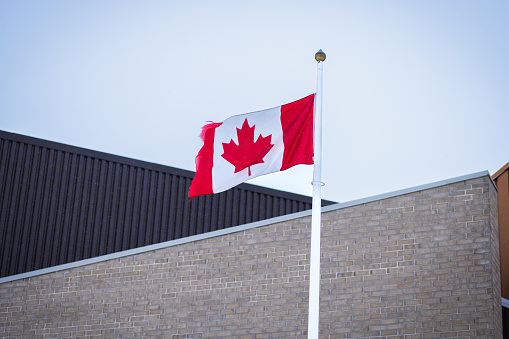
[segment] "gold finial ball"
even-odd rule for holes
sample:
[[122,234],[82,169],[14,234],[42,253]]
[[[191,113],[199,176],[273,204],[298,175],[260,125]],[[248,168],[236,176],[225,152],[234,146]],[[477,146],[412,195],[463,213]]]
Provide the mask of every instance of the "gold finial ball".
[[320,49],[315,55],[315,60],[319,62],[323,62],[326,58],[326,54]]

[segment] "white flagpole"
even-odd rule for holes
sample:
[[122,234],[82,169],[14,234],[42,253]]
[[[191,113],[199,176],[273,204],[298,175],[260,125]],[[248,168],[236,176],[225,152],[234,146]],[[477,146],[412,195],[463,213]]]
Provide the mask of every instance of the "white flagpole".
[[317,62],[317,88],[315,98],[314,123],[314,158],[313,181],[312,214],[311,237],[310,260],[310,274],[309,297],[308,330],[308,338],[318,339],[319,335],[319,306],[320,302],[319,298],[320,292],[320,261],[321,253],[320,249],[321,227],[321,187],[323,184],[321,181],[321,163],[322,141],[322,90],[323,62],[326,57],[325,53],[320,49],[315,55]]

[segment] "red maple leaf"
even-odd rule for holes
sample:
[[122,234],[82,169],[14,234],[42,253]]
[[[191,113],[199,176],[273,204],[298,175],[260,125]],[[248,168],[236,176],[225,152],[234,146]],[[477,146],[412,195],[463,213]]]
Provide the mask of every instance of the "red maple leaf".
[[248,167],[248,175],[251,176],[250,166],[257,164],[264,163],[263,158],[271,149],[274,145],[270,143],[272,134],[262,138],[261,133],[255,143],[254,140],[254,132],[255,126],[250,127],[246,118],[241,129],[237,128],[238,145],[232,140],[228,143],[223,143],[223,152],[222,157],[236,167],[234,173],[239,172]]

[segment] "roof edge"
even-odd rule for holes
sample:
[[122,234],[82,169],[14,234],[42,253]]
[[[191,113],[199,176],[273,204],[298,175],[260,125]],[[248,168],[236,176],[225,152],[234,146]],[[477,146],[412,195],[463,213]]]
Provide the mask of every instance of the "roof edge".
[[494,180],[496,179],[509,168],[509,162],[503,166],[497,171],[492,175],[492,179]]
[[[487,170],[478,172],[461,176],[426,184],[421,185],[399,190],[394,191],[378,195],[368,197],[328,206],[322,208],[322,212],[326,212],[331,211],[362,204],[394,197],[402,195],[416,192],[428,189],[430,189],[458,182],[482,177],[487,176],[491,179],[489,172]],[[492,179],[491,181],[496,189],[496,186]]]
[[502,297],[501,299],[502,303],[502,306],[508,309],[509,309],[509,300],[506,299]]
[[[304,217],[311,216],[311,210],[308,210],[256,222],[237,226],[183,238],[156,244],[123,251],[65,264],[19,274],[0,278],[0,283],[5,283],[69,269],[110,260],[175,246],[196,241],[204,240],[218,236],[225,235],[287,221]],[[399,190],[369,197],[323,207],[321,212],[328,212],[367,203],[434,188],[462,181],[474,179],[487,176],[491,179],[490,173],[486,170],[479,172],[465,175],[453,178]],[[491,180],[495,188],[493,180]]]
[[[191,179],[195,177],[195,172],[188,170],[148,161],[127,157],[67,144],[16,133],[0,130],[0,138],[33,145],[57,150],[74,154],[78,154],[83,156],[127,165],[159,172],[172,174]],[[307,203],[311,203],[312,197],[305,195],[266,187],[249,183],[238,184],[237,188],[252,191],[257,193],[266,194],[286,199],[296,200]],[[327,200],[322,200],[326,204],[333,204],[337,202]]]
[[87,148],[49,140],[26,135],[0,130],[0,138],[6,139],[14,141],[57,150],[74,154],[78,154],[84,156],[117,163],[121,163],[146,169],[169,173],[185,177],[193,178],[195,173],[195,172],[179,168],[142,160],[91,149]]

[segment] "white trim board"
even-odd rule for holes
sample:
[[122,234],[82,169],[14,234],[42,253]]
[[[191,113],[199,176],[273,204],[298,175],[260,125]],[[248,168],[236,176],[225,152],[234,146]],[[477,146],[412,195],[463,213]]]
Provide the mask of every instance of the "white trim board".
[[502,301],[502,306],[509,309],[509,300],[506,299],[502,297],[501,299]]

